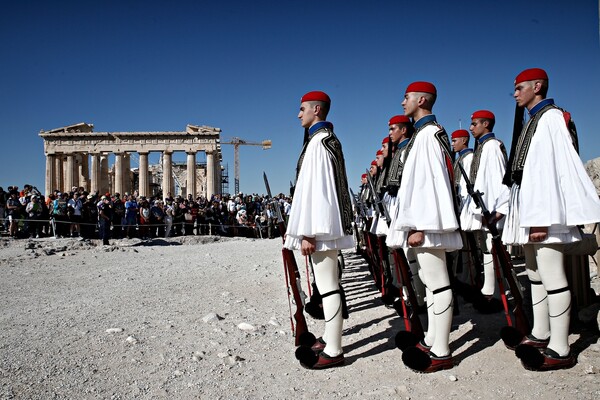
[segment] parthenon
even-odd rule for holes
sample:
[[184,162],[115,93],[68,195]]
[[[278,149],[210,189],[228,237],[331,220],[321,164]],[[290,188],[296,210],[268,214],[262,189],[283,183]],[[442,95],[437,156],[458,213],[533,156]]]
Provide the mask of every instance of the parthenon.
[[[209,198],[221,191],[221,161],[220,134],[222,129],[206,126],[197,126],[188,124],[185,131],[153,132],[93,132],[93,124],[79,123],[73,125],[40,132],[39,136],[44,140],[44,151],[46,158],[45,192],[48,196],[53,190],[68,191],[75,186],[80,186],[91,192],[111,191],[120,193],[137,190],[140,196],[150,196],[148,156],[150,152],[160,152],[162,161],[162,190],[163,198],[174,188],[172,165],[172,156],[174,152],[186,152],[187,172],[185,186],[186,194],[190,194],[195,198],[198,194]],[[199,190],[197,183],[196,156],[198,152],[206,152],[206,184]],[[132,154],[139,156],[139,188],[133,188],[129,178]],[[109,154],[114,154],[113,179],[109,180]]]

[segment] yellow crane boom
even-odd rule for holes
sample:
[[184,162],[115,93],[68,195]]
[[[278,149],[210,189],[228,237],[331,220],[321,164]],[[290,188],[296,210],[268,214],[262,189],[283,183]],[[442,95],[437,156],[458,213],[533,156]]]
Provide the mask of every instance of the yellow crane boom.
[[239,165],[239,146],[242,145],[258,146],[262,146],[263,150],[271,149],[272,141],[270,140],[264,140],[261,142],[252,142],[244,140],[238,137],[234,137],[230,140],[226,141],[221,141],[221,144],[228,144],[234,146],[234,179],[235,181],[234,186],[235,194],[239,193],[239,172],[240,174]]

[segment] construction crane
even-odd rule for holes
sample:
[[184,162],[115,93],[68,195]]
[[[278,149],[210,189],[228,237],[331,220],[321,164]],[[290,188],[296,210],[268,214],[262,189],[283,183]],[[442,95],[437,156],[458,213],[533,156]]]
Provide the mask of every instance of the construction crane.
[[239,146],[241,145],[262,146],[263,150],[271,149],[272,141],[270,140],[264,140],[261,142],[251,142],[241,139],[238,137],[234,137],[228,141],[221,141],[221,144],[229,144],[234,146],[234,189],[236,194],[239,193],[239,178],[240,174],[239,163]]

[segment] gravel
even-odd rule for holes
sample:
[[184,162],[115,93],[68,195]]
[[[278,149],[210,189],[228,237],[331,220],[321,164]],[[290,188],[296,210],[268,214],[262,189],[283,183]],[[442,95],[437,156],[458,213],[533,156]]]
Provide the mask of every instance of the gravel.
[[[499,339],[498,332],[507,322],[503,314],[480,315],[468,304],[460,303],[460,314],[455,317],[450,345],[458,365],[454,369],[426,375],[414,373],[403,365],[400,351],[394,348],[394,336],[403,324],[393,311],[382,306],[363,260],[351,252],[345,252],[346,266],[344,281],[350,308],[350,318],[345,321],[344,346],[347,363],[343,367],[322,371],[304,370],[295,359],[280,249],[282,241],[210,237],[184,237],[148,242],[137,240],[114,241],[112,246],[101,246],[99,242],[68,239],[0,240],[0,399],[391,399],[440,399],[526,399],[541,398],[600,399],[600,347],[597,336],[581,328],[569,337],[579,355],[577,364],[573,369],[541,373],[527,371]],[[310,330],[320,337],[323,323],[307,317]],[[296,255],[302,270],[305,261]]]

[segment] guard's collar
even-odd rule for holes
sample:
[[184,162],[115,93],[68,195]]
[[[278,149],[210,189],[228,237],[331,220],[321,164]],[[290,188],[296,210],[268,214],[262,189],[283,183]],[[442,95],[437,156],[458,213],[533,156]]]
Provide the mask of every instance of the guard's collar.
[[541,109],[547,105],[554,104],[554,100],[550,98],[549,98],[541,101],[532,108],[529,112],[530,117],[532,117]]
[[490,132],[490,133],[484,135],[478,139],[478,143],[481,144],[486,140],[490,138],[495,138],[495,137],[494,133]]
[[465,149],[459,151],[458,154],[460,156],[464,155],[465,154],[473,152],[473,149],[469,148],[465,148]]
[[319,130],[322,129],[327,129],[331,130],[333,129],[333,125],[329,122],[325,121],[321,121],[316,123],[309,128],[309,135],[311,135],[311,136]]
[[430,114],[423,117],[414,123],[414,128],[417,130],[423,126],[424,125],[430,122],[435,122],[436,120],[436,118],[434,114]]
[[410,141],[410,139],[409,138],[405,138],[405,139],[398,143],[397,148],[397,149],[401,149],[407,146]]

